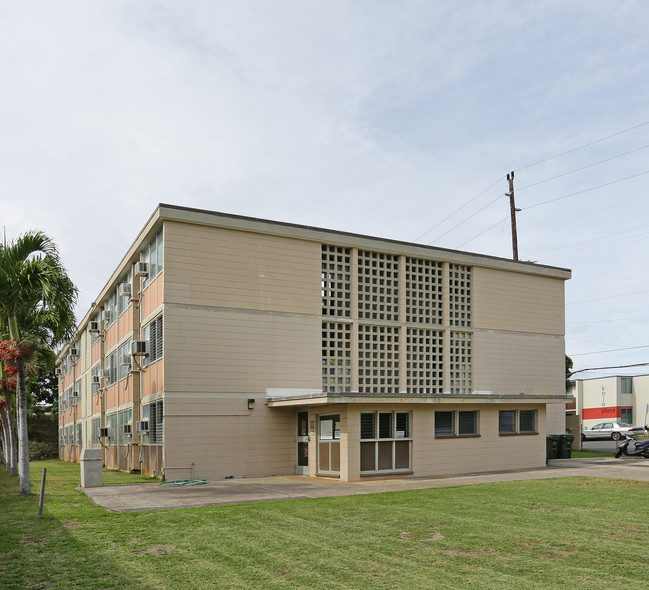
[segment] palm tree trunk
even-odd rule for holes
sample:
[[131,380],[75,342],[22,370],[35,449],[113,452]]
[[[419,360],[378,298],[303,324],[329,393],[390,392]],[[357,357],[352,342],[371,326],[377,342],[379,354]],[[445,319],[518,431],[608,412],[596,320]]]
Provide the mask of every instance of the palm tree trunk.
[[11,399],[8,390],[5,389],[4,392],[6,416],[5,414],[7,425],[6,424],[7,449],[6,451],[8,456],[7,469],[11,476],[16,477],[18,473],[16,460],[17,458],[17,451],[15,430],[12,411]]
[[10,444],[8,432],[8,425],[7,416],[6,405],[0,405],[0,420],[2,428],[2,443],[3,461],[5,464],[6,471],[10,473]]
[[26,385],[25,380],[25,366],[23,358],[19,357],[17,361],[18,369],[16,394],[17,398],[18,447],[19,488],[20,495],[31,495],[30,471],[28,445]]

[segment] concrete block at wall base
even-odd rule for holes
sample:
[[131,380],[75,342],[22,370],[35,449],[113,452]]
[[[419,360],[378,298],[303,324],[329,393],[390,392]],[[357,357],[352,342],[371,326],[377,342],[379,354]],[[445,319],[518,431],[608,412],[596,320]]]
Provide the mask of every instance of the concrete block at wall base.
[[102,454],[100,449],[83,449],[80,458],[81,480],[81,488],[92,487],[101,487],[103,484],[103,471],[102,473],[103,461]]

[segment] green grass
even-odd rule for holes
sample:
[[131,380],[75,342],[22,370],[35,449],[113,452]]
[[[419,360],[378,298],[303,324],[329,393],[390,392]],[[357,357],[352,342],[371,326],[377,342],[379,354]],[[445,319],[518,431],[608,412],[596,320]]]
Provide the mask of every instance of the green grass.
[[571,458],[580,458],[603,457],[612,457],[614,454],[614,452],[603,452],[592,450],[585,449],[577,450],[573,449],[571,453]]
[[[644,555],[649,554],[649,483],[581,478],[515,482],[321,499],[274,502],[155,512],[110,513],[92,504],[75,486],[79,481],[79,465],[55,461],[33,462],[34,490],[38,491],[42,466],[48,469],[44,518],[38,520],[38,496],[18,497],[16,480],[0,473],[0,587],[25,589],[192,588],[316,589],[517,588],[576,588],[615,587],[645,584],[647,567]],[[143,476],[105,472],[105,482],[143,481]]]

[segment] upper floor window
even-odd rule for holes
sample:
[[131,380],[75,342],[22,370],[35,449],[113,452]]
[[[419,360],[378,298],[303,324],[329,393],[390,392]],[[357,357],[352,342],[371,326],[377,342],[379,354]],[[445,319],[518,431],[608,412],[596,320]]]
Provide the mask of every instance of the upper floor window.
[[110,327],[117,319],[117,292],[115,289],[111,294],[106,301],[104,305],[104,310],[106,322],[106,328]]
[[163,268],[163,234],[161,230],[147,246],[143,252],[143,262],[147,263],[149,268],[149,273],[147,278],[143,282],[143,289],[151,281],[156,278]]
[[622,377],[621,380],[621,393],[626,394],[632,394],[633,392],[633,381],[631,377]]
[[[118,315],[123,314],[130,305],[130,295],[119,295],[120,289],[118,285]],[[132,285],[132,272],[130,269],[127,274],[119,284]]]
[[149,352],[146,358],[147,365],[161,358],[163,354],[163,316],[161,312],[160,314],[145,326],[142,331],[143,339],[149,341]]

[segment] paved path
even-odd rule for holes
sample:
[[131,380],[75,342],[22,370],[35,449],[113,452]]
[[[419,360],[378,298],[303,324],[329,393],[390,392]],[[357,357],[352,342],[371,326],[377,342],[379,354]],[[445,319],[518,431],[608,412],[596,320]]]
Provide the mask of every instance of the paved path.
[[204,485],[170,487],[152,483],[119,485],[87,488],[83,491],[94,503],[111,511],[138,511],[200,507],[251,502],[343,496],[384,492],[469,485],[483,483],[579,476],[649,481],[649,460],[630,458],[597,458],[593,459],[566,459],[550,460],[549,465],[543,468],[439,478],[394,478],[344,482],[334,479],[293,476],[261,477],[210,481]]

